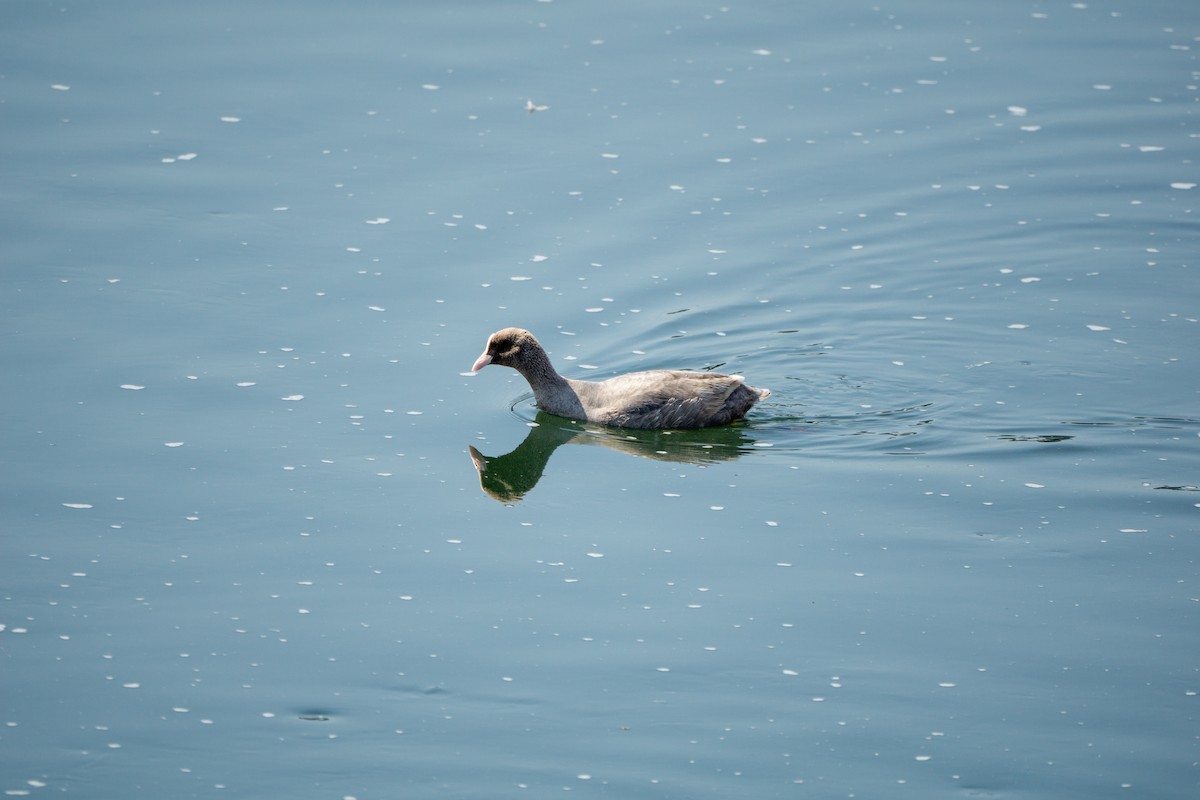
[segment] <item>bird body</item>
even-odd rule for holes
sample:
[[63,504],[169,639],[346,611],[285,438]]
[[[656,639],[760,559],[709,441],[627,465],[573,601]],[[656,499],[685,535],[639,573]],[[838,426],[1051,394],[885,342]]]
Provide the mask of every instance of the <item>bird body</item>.
[[490,364],[508,366],[517,370],[531,385],[537,406],[548,413],[572,419],[619,427],[644,429],[695,428],[723,425],[741,418],[755,403],[769,395],[771,391],[747,386],[741,376],[681,370],[654,370],[625,374],[601,381],[594,381],[565,378],[556,372],[544,350],[532,334],[523,329],[506,328],[491,335],[484,352],[471,368],[474,373]]

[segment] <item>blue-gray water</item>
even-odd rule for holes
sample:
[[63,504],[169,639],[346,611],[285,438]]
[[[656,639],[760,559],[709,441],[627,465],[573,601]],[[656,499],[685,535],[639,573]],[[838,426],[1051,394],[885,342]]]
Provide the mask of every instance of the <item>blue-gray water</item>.
[[[6,390],[0,404],[0,787],[8,796],[325,798],[602,796],[618,798],[1186,798],[1200,789],[1200,233],[1195,206],[1200,195],[1200,11],[1193,2],[585,3],[502,0],[450,3],[13,3],[0,6],[0,361]],[[644,367],[718,368],[774,390],[744,424],[717,431],[632,435],[538,417],[517,374],[499,367],[465,375],[491,331],[512,324],[535,331],[565,374],[596,377]]]

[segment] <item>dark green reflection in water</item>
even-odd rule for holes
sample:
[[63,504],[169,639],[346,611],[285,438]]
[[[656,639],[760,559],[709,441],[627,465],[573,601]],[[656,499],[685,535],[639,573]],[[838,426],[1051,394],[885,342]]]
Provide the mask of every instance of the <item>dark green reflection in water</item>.
[[558,447],[567,443],[603,446],[635,456],[682,463],[705,464],[736,459],[756,442],[750,435],[751,429],[743,423],[719,427],[682,430],[637,430],[610,428],[572,421],[539,411],[525,440],[509,453],[491,458],[469,445],[469,453],[478,472],[482,490],[496,501],[510,503],[519,501],[534,488],[544,472],[549,458]]

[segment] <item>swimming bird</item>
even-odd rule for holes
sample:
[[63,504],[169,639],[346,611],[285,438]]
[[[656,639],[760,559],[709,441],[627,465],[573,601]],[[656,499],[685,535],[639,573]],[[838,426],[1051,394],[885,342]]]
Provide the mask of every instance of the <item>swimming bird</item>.
[[630,373],[599,381],[564,378],[553,367],[545,351],[531,332],[517,328],[506,328],[491,334],[483,352],[471,368],[474,373],[491,364],[507,366],[519,371],[532,388],[537,406],[543,411],[566,418],[619,427],[643,429],[698,428],[723,425],[742,418],[755,403],[769,396],[770,390],[747,386],[741,376],[682,370],[654,370]]

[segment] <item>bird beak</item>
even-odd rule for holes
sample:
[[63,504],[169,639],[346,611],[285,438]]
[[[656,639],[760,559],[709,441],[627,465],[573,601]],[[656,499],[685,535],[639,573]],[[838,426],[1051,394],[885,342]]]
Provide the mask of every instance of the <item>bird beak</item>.
[[493,358],[489,353],[485,352],[477,359],[471,369],[472,372],[477,372],[492,362]]

